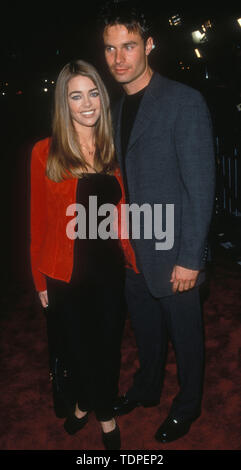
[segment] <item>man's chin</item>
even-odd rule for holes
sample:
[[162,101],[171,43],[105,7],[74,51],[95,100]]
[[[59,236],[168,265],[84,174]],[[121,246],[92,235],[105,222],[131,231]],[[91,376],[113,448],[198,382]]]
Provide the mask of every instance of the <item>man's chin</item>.
[[132,80],[132,79],[122,76],[122,77],[118,75],[114,75],[113,73],[113,78],[119,83],[125,85],[123,84],[127,84],[131,82]]

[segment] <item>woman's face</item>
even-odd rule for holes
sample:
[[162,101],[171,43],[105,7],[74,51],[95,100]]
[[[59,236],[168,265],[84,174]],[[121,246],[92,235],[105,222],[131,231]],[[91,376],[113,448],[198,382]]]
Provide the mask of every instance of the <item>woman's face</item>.
[[68,83],[68,101],[70,113],[76,130],[80,130],[83,126],[86,127],[93,127],[97,122],[100,116],[101,109],[101,105],[99,93],[98,89],[94,83],[90,78],[83,76],[79,75],[70,79]]

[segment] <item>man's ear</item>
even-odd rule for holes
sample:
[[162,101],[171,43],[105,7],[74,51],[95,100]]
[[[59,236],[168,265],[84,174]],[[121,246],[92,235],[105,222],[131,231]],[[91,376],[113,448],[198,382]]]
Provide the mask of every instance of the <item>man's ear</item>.
[[146,56],[147,55],[149,55],[152,50],[155,46],[154,45],[153,39],[154,38],[150,37],[146,40],[145,49]]

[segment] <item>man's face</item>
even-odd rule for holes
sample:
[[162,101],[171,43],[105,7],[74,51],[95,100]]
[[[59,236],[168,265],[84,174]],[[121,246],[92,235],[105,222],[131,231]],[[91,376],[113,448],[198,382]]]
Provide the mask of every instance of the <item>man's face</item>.
[[110,72],[117,81],[122,84],[127,84],[133,82],[145,72],[147,65],[147,57],[152,48],[152,38],[148,38],[145,45],[143,40],[139,32],[129,32],[125,26],[117,24],[118,25],[108,26],[105,28],[103,37],[105,46],[105,56]]

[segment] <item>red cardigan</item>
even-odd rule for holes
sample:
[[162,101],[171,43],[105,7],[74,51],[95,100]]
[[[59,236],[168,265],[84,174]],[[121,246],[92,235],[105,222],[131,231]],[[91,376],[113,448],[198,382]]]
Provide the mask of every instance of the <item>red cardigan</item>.
[[[31,264],[34,283],[37,291],[42,291],[46,289],[46,282],[45,275],[67,282],[69,282],[71,278],[73,268],[74,240],[69,239],[66,234],[66,226],[70,219],[66,214],[66,209],[68,205],[76,202],[76,192],[78,179],[74,178],[68,179],[58,183],[52,181],[45,174],[50,142],[50,137],[36,143],[32,150],[31,165]],[[126,266],[131,268],[138,272],[134,252],[129,239],[120,239],[126,259]],[[122,193],[122,197],[118,205],[118,232],[120,235],[120,212],[121,204],[125,203],[123,182],[119,170],[115,170],[115,175],[121,187]]]

